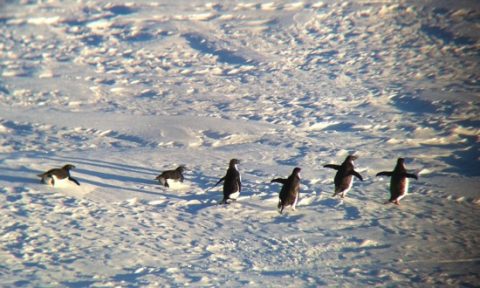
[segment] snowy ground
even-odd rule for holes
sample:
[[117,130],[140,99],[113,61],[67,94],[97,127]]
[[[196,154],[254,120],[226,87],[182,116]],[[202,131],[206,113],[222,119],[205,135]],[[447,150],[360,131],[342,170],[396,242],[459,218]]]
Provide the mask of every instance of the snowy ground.
[[[125,287],[151,286],[350,287],[476,287],[480,281],[480,27],[480,5],[475,1],[217,1],[143,1],[0,1],[0,215],[0,286]],[[388,197],[388,179],[374,176],[379,171],[392,170],[398,157],[406,157],[408,170],[419,174],[419,181],[411,181],[411,193],[398,206],[382,204]],[[343,203],[332,197],[334,171],[321,166],[330,163],[341,163],[350,152],[360,156],[355,165],[366,180],[355,183]],[[276,209],[280,185],[268,183],[275,177],[287,177],[295,166],[302,167],[302,192],[297,210],[280,215]],[[222,198],[220,188],[208,190],[225,172],[230,158],[239,158],[244,187],[240,200],[228,206],[215,205]],[[53,187],[40,184],[36,174],[69,163],[77,167],[71,174],[82,184]],[[160,172],[180,165],[187,164],[186,182],[165,189],[153,180]]]

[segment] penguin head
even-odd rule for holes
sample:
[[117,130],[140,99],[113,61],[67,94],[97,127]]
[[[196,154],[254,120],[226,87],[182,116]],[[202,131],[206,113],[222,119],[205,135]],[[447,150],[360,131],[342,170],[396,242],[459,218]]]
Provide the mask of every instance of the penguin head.
[[240,163],[240,160],[233,158],[232,160],[231,158],[229,165],[230,163],[230,166],[236,165]]
[[405,167],[405,163],[404,165],[405,159],[400,157],[397,159],[397,164],[395,164],[399,167]]
[[71,164],[66,164],[68,165],[65,165],[61,168],[64,170],[68,171],[72,169],[75,169],[75,166]]
[[299,167],[295,167],[292,172],[292,174],[295,178],[296,175],[296,177],[300,178],[300,174],[301,168]]
[[347,157],[345,161],[350,162],[352,162],[356,160],[357,158],[358,160],[358,156],[354,155],[351,155],[347,156]]
[[183,165],[180,165],[179,168],[178,166],[176,170],[182,173],[187,170],[188,170],[185,165],[181,164]]

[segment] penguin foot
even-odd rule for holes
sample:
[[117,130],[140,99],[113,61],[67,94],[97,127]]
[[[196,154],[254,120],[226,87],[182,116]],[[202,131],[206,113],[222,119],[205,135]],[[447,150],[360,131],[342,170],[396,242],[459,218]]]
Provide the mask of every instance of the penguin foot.
[[[228,198],[226,199],[221,199],[223,200],[219,202],[219,204],[223,204],[226,205],[231,204],[231,203],[236,201],[237,199]],[[228,201],[229,199],[230,201],[230,202]]]

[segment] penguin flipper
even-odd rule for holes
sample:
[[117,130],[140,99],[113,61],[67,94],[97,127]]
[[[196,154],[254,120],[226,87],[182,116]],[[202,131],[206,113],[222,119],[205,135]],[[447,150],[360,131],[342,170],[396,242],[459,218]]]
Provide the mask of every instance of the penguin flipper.
[[77,180],[72,177],[68,177],[69,180],[73,182],[79,186],[80,186],[80,184]]
[[362,177],[358,172],[354,171],[351,173],[360,180],[363,181],[363,178]]
[[221,178],[214,186],[214,187],[221,183],[221,182],[225,180],[225,176]]
[[224,197],[220,202],[219,204],[225,204],[223,205],[231,204],[227,201],[229,200],[236,201],[236,199],[232,199],[230,198]]
[[391,171],[383,171],[378,173],[377,172],[376,176],[392,176],[393,174],[393,172]]
[[336,170],[339,170],[341,166],[340,165],[332,164],[328,164],[326,165],[325,165],[322,167],[334,169]]
[[277,183],[286,184],[286,183],[288,179],[280,178],[274,178],[276,179],[272,179],[271,182],[272,183],[276,182]]
[[416,174],[406,173],[405,172],[405,177],[412,178],[418,180],[418,176]]

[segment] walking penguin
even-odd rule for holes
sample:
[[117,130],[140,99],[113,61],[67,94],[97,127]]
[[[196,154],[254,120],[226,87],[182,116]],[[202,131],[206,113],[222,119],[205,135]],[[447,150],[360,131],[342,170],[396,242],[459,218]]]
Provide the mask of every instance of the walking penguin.
[[391,176],[390,185],[390,199],[384,204],[393,203],[399,205],[400,200],[407,195],[408,191],[409,182],[408,178],[418,179],[418,176],[414,174],[408,173],[405,167],[404,162],[404,158],[398,158],[397,163],[393,171],[383,171],[376,174],[376,176]]
[[354,170],[354,160],[358,159],[359,156],[349,155],[341,165],[330,164],[324,165],[324,167],[333,169],[338,170],[334,178],[335,190],[333,196],[334,197],[338,195],[342,198],[344,198],[348,191],[351,189],[353,181],[353,175],[362,181],[364,181],[362,177],[359,173]]
[[286,179],[282,178],[278,178],[271,180],[272,184],[274,182],[283,184],[282,188],[279,194],[279,199],[278,208],[281,214],[286,206],[292,206],[292,210],[295,210],[298,201],[300,189],[300,174],[301,168],[297,167],[293,169],[293,170],[290,176]]
[[229,163],[229,167],[227,170],[226,175],[219,180],[214,186],[214,187],[224,181],[223,186],[223,198],[220,204],[228,204],[227,200],[235,201],[241,191],[241,176],[238,170],[238,166],[237,165],[241,162],[237,159],[231,159]]

